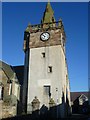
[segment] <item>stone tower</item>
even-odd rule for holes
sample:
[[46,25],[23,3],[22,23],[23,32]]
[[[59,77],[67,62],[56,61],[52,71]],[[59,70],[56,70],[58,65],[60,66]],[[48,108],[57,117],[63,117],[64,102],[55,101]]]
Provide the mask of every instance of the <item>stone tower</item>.
[[[26,29],[24,35],[24,42],[25,62],[24,77],[23,92],[23,97],[22,101],[23,105],[23,110],[28,112],[29,113],[31,113],[33,109],[32,106],[32,101],[36,96],[39,101],[40,106],[39,109],[44,105],[50,109],[51,100],[55,101],[54,102],[54,106],[59,106],[58,109],[58,117],[63,117],[70,113],[70,94],[69,83],[67,67],[66,58],[65,47],[66,37],[62,20],[60,19],[57,23],[54,16],[54,12],[51,6],[50,2],[48,2],[42,19],[40,24],[35,25],[31,25],[29,24]],[[24,106],[27,106],[27,109],[26,107]]]

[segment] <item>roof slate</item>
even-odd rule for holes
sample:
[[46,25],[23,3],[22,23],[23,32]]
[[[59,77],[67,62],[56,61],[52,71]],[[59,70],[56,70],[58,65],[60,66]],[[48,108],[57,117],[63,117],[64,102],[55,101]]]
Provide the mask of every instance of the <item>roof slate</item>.
[[12,66],[11,66],[0,60],[0,67],[4,72],[8,78],[9,79],[13,79],[14,75],[14,71],[12,70]]

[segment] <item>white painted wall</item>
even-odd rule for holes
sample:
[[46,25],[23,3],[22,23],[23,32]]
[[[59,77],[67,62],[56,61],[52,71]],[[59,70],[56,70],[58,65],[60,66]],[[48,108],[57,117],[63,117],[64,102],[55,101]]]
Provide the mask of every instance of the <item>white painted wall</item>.
[[[63,51],[61,45],[57,45],[55,46],[46,47],[34,48],[30,49],[29,64],[29,68],[28,85],[28,100],[27,104],[31,104],[31,103],[35,96],[37,96],[37,98],[38,98],[40,102],[40,106],[42,106],[43,103],[47,105],[48,107],[48,103],[45,102],[48,100],[45,100],[45,96],[43,94],[43,86],[46,85],[50,85],[51,87],[51,96],[57,104],[57,96],[58,98],[59,103],[60,103],[62,95],[62,90],[65,89],[66,81],[66,75],[65,60],[65,56]],[[52,73],[48,73],[48,66],[52,66]],[[42,56],[42,52],[45,52],[46,56],[44,59]],[[56,88],[58,88],[58,92],[56,95]],[[29,109],[28,110],[29,112]]]

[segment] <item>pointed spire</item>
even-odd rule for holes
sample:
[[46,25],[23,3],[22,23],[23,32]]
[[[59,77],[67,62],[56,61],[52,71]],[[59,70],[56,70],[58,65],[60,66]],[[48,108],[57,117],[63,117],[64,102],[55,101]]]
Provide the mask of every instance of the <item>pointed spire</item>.
[[54,12],[51,6],[50,2],[49,0],[46,6],[45,13],[44,11],[43,20],[42,18],[41,23],[46,23],[55,22]]

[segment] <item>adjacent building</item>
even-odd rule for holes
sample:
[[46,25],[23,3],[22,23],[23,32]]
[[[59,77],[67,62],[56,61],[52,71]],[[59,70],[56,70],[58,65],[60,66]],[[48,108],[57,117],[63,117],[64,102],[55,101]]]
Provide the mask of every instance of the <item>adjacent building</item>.
[[89,113],[89,99],[88,92],[71,92],[71,98],[72,108],[72,112],[75,113],[83,114],[83,113],[87,114],[85,113]]
[[1,77],[0,82],[0,100],[5,100],[7,96],[12,95],[17,96],[15,97],[19,100],[20,99],[19,95],[20,97],[20,85],[15,72],[14,73],[13,67],[4,62],[0,61],[0,79]]
[[17,114],[17,104],[19,100],[20,102],[20,85],[15,72],[14,71],[12,66],[7,64],[7,63],[0,61],[0,105],[2,109],[0,112],[0,118],[2,118],[14,116]]

